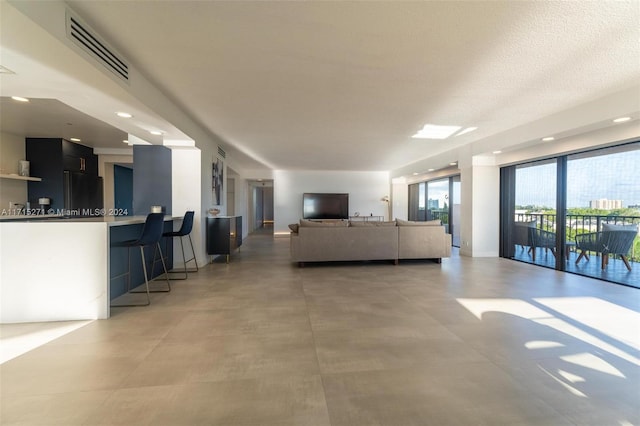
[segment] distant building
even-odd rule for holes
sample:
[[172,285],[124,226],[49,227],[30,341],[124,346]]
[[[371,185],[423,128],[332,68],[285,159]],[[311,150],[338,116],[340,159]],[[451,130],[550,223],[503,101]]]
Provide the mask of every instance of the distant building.
[[615,200],[601,199],[596,200],[591,200],[589,204],[590,204],[590,208],[595,209],[605,210],[622,209],[622,200]]
[[428,201],[427,208],[430,209],[438,209],[439,207],[439,200],[437,199],[429,199]]

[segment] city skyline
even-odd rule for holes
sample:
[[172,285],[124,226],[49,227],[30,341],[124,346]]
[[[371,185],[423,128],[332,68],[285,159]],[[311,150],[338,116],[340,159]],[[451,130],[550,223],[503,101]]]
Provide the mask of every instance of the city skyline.
[[[599,156],[575,159],[570,159],[567,163],[567,208],[589,208],[591,201],[600,199],[621,200],[623,208],[632,205],[640,205],[640,149],[632,151],[620,152]],[[542,206],[552,208],[556,208],[556,163],[539,164],[516,168],[516,205],[523,206],[529,205]]]

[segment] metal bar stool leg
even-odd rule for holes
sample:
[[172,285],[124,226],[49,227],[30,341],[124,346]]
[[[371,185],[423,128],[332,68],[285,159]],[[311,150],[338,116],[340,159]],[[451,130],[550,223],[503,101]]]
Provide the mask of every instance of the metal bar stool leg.
[[140,246],[141,257],[145,281],[146,291],[147,301],[146,305],[150,305],[150,298],[149,283],[144,254],[144,246]]
[[193,260],[195,264],[195,272],[199,272],[199,270],[198,266],[195,252],[190,234],[188,236],[190,244],[192,251],[193,258],[189,260]]
[[146,291],[140,291],[136,292],[131,290],[131,262],[130,247],[127,247],[127,273],[122,275],[127,275],[127,290],[126,294],[135,293],[146,293],[146,297],[147,299],[146,303],[138,303],[116,304],[111,304],[110,307],[127,307],[146,306],[150,305],[150,300],[148,278],[144,256],[144,246],[140,246],[142,264],[143,268],[143,272],[145,280]]
[[[159,242],[154,245],[154,255],[151,268],[151,273],[155,272],[155,265],[158,261],[157,258],[158,252],[160,255],[160,260],[162,264],[163,268],[163,276],[167,277],[167,273],[168,274]],[[155,293],[170,292],[171,290],[169,279],[165,278],[168,286],[168,288],[164,290],[159,290],[157,289],[148,291],[151,293]],[[150,279],[155,282],[158,277]],[[140,293],[138,292],[131,292],[134,293]]]

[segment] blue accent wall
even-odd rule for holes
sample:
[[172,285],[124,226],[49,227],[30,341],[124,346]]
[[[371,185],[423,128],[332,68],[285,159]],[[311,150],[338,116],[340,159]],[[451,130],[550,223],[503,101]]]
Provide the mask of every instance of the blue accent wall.
[[128,215],[133,215],[133,170],[130,168],[117,165],[114,165],[114,206],[119,212],[126,211]]
[[135,215],[145,215],[149,213],[151,206],[155,205],[164,206],[166,214],[171,214],[172,200],[172,159],[171,150],[163,146],[149,145],[135,145],[133,148],[133,210]]

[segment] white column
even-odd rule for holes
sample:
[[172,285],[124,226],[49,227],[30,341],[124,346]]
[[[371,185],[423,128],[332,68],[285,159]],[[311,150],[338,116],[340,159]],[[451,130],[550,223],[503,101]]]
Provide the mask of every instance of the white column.
[[499,252],[499,167],[495,165],[494,157],[476,156],[471,156],[459,161],[459,165],[461,172],[462,199],[461,206],[461,243],[460,254],[465,256],[478,257],[497,257]]
[[[203,265],[207,263],[207,258],[204,251],[203,234],[201,227],[201,217],[204,211],[201,200],[201,151],[196,148],[172,148],[172,215],[181,217],[186,211],[193,210],[195,213],[193,229],[191,234],[198,264]],[[179,269],[183,266],[183,262],[180,244],[177,238],[173,241],[174,263],[174,268]],[[185,255],[188,260],[191,256],[191,248],[185,239]],[[194,267],[193,262],[188,267]]]

